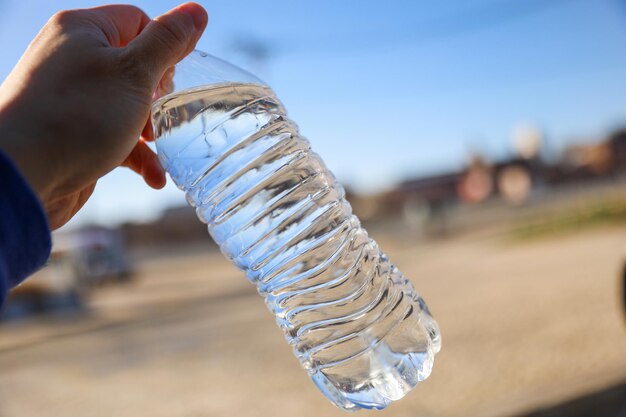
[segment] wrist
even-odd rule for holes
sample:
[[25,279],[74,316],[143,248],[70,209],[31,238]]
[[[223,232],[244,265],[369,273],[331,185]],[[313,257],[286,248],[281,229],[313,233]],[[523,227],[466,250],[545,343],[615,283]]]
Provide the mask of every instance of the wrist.
[[4,112],[0,112],[0,149],[15,165],[24,179],[36,195],[43,205],[51,194],[54,187],[53,178],[46,168],[46,160],[50,163],[51,155],[47,155],[46,150],[39,146],[35,146],[29,139],[30,135],[26,132],[19,132],[12,127],[11,124],[6,122]]

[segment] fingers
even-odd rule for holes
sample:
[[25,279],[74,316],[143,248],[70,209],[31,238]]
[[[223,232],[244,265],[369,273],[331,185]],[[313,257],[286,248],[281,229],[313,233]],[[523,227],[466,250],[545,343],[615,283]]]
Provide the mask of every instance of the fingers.
[[154,135],[150,117],[148,118],[142,130],[141,136],[143,140],[149,141],[153,141],[154,139]]
[[137,7],[129,5],[107,5],[84,10],[89,14],[90,20],[94,22],[98,28],[102,31],[110,45],[116,47],[122,47],[126,45],[140,33],[148,24],[151,21],[147,14]]
[[208,20],[207,12],[199,5],[195,3],[185,3],[156,18],[149,23],[137,37],[128,44],[125,53],[131,62],[140,63],[144,76],[149,77],[152,85],[156,86],[167,69],[171,67],[192,51],[205,28]]
[[143,141],[139,141],[122,165],[131,169],[143,177],[146,183],[153,188],[158,189],[163,188],[166,182],[165,173],[155,153]]
[[173,66],[167,68],[161,78],[153,95],[153,100],[160,98],[174,91],[174,84],[173,79],[175,74],[176,68]]

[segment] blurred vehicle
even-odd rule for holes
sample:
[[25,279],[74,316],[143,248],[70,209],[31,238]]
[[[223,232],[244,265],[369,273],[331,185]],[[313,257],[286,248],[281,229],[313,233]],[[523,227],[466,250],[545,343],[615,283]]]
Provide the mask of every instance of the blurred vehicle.
[[117,230],[94,226],[82,228],[72,233],[55,236],[54,243],[55,249],[69,254],[73,262],[77,279],[80,284],[87,285],[101,284],[107,282],[124,282],[130,280],[133,271],[123,241],[121,233]]
[[89,288],[108,282],[125,282],[131,280],[133,271],[124,247],[119,231],[98,227],[87,227],[73,232],[53,235],[53,248],[47,265],[11,291],[2,312],[2,318],[10,318],[49,311],[82,308],[82,299]]
[[55,249],[51,254],[48,264],[11,291],[5,303],[2,313],[2,318],[15,318],[40,313],[51,310],[72,309],[81,307],[80,287],[74,261],[70,253]]

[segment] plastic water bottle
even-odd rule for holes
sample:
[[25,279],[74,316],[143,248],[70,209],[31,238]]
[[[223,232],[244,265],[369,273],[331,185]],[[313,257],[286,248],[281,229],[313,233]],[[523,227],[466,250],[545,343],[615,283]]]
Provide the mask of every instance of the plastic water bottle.
[[426,305],[411,284],[380,250],[361,225],[344,196],[344,190],[298,130],[271,89],[251,74],[199,51],[193,51],[162,83],[152,110],[152,119],[160,160],[172,179],[186,194],[188,203],[193,206],[224,254],[256,285],[301,363],[321,391],[337,406],[347,410],[366,408],[382,409],[405,394],[430,374],[435,354],[440,348],[439,330]]

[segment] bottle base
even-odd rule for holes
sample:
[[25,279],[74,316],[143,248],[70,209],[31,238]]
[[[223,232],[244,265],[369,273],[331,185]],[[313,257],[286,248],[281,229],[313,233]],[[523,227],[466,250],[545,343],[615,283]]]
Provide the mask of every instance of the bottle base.
[[[331,381],[321,370],[311,376],[312,380],[324,395],[334,404],[338,407],[346,411],[353,412],[362,409],[370,409],[381,410],[387,407],[391,403],[405,396],[415,385],[407,386],[408,384],[401,380],[399,381],[393,377],[386,377],[382,375],[373,379],[364,387],[354,391],[343,391],[334,385]],[[415,358],[405,360],[411,364],[407,366],[413,367],[415,362],[421,362],[423,366],[417,373],[421,376],[416,383],[426,378],[430,373],[432,366],[432,359],[425,359],[426,354],[421,354],[421,359]]]
[[377,362],[371,367],[373,371],[357,385],[353,384],[353,380],[343,378],[339,379],[334,378],[332,369],[320,369],[311,374],[312,380],[327,398],[338,407],[346,411],[356,411],[360,409],[372,409],[381,410],[387,407],[390,403],[403,397],[419,383],[430,375],[434,360],[434,346],[430,345],[425,351],[408,353],[404,352],[393,352],[387,344],[383,342],[368,351],[366,360]]

